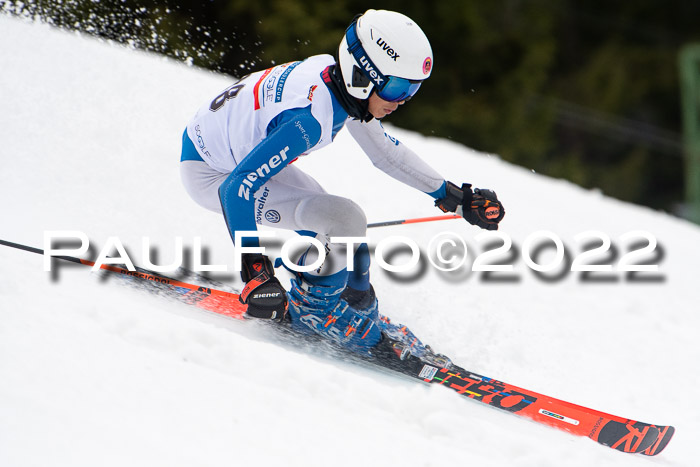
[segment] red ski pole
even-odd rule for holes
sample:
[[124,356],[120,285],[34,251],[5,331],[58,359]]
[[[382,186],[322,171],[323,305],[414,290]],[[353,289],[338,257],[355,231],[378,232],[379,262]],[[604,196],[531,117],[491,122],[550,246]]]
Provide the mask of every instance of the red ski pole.
[[382,227],[387,226],[408,224],[446,220],[461,218],[461,216],[454,214],[447,214],[449,215],[434,216],[430,217],[416,218],[382,222],[368,224],[366,228]]

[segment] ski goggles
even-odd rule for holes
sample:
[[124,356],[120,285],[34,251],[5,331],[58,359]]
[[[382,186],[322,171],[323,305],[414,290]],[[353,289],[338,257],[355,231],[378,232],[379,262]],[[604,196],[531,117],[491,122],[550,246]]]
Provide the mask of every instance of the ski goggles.
[[364,49],[360,40],[357,34],[357,22],[355,21],[350,25],[346,31],[346,39],[348,46],[348,50],[353,56],[360,67],[364,75],[374,84],[376,93],[381,99],[391,102],[397,102],[409,100],[418,90],[422,84],[422,80],[411,80],[394,76],[388,76],[381,73]]
[[421,85],[422,81],[418,80],[410,80],[393,76],[389,76],[387,82],[383,88],[377,90],[377,95],[385,101],[394,102],[407,101],[417,92]]

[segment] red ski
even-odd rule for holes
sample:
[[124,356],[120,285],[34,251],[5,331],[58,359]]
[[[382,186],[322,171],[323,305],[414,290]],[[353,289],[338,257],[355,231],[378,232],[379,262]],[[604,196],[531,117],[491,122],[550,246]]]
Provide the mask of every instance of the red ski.
[[667,446],[675,431],[674,427],[649,424],[605,413],[564,401],[470,372],[456,366],[440,369],[423,364],[418,372],[424,376],[424,381],[445,386],[462,395],[489,405],[580,436],[586,436],[601,444],[624,452],[637,453],[652,456],[658,454]]
[[[529,418],[537,422],[581,436],[586,436],[601,444],[624,452],[635,453],[651,456],[659,454],[669,443],[675,430],[672,426],[654,425],[601,412],[534,392],[500,381],[474,373],[454,365],[445,357],[433,354],[422,360],[404,351],[404,344],[385,337],[370,356],[357,358],[431,384],[439,384],[455,391],[461,395],[499,409]],[[154,290],[162,291],[178,300],[227,317],[244,319],[246,306],[240,303],[238,294],[185,282],[140,269],[133,271],[112,265],[102,265],[102,269],[122,276],[137,279],[139,283],[152,285]],[[43,255],[43,250],[15,243],[0,240],[0,244]],[[93,267],[94,262],[67,256],[61,256],[56,258]],[[290,326],[285,326],[286,331],[293,332]],[[308,338],[300,333],[299,338]]]

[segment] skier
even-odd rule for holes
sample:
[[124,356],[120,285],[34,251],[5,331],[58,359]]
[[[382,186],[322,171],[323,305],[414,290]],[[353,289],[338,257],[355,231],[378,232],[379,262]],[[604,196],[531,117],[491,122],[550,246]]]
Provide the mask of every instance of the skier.
[[[442,211],[459,213],[470,223],[493,231],[506,213],[494,192],[448,182],[407,147],[385,133],[380,120],[408,101],[432,73],[433,55],[427,36],[410,18],[397,12],[369,10],[354,19],[342,38],[336,59],[329,55],[312,56],[302,61],[283,64],[244,77],[200,108],[189,123],[183,136],[181,176],[185,188],[195,202],[208,209],[223,214],[233,240],[237,231],[254,231],[261,225],[291,230],[314,237],[326,246],[327,258],[319,269],[296,274],[288,293],[278,281],[269,258],[261,254],[243,254],[241,275],[245,285],[240,297],[251,317],[282,321],[287,314],[294,327],[326,336],[345,346],[360,351],[370,349],[380,341],[382,333],[402,334],[408,343],[414,336],[378,314],[377,300],[369,280],[369,254],[367,244],[355,245],[353,272],[347,271],[345,245],[328,242],[332,236],[363,237],[366,232],[366,218],[361,208],[351,200],[327,193],[312,177],[293,165],[295,159],[330,144],[345,125],[375,166],[396,179],[431,196]],[[309,248],[300,261],[301,265],[314,263],[315,249]],[[259,239],[245,236],[240,242],[243,247],[259,247]]]

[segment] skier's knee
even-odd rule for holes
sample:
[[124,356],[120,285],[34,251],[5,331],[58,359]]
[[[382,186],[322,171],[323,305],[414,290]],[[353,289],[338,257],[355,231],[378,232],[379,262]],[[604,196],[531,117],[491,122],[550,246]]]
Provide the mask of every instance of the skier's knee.
[[366,232],[366,216],[361,207],[350,199],[337,196],[324,196],[305,200],[299,212],[299,216],[304,224],[309,225],[312,230],[330,236],[364,236]]
[[364,236],[366,232],[367,221],[365,213],[360,206],[351,200],[344,198],[340,198],[337,207],[338,212],[342,213],[341,222],[337,225],[332,226],[329,233],[332,236]]

